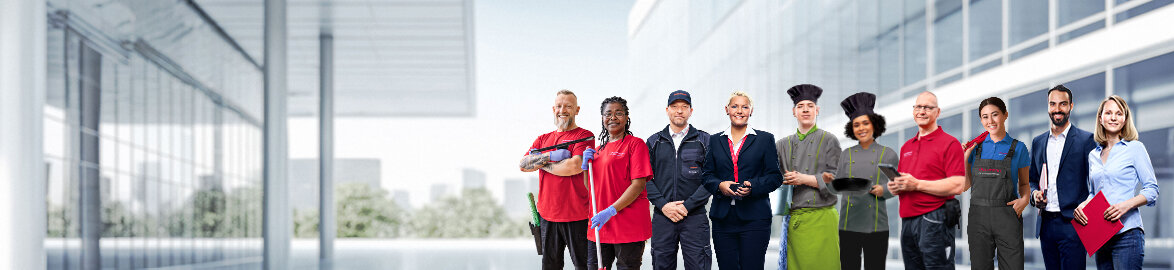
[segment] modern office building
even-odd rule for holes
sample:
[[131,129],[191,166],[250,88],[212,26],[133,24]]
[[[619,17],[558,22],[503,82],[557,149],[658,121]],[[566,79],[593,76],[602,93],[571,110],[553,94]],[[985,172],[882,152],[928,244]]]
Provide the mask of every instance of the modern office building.
[[486,182],[486,174],[482,171],[475,169],[470,168],[462,169],[462,189],[470,189],[485,188]]
[[[289,159],[289,179],[291,196],[299,199],[291,200],[290,205],[291,209],[308,210],[317,210],[319,206],[319,199],[315,196],[319,191],[319,172],[317,159]],[[347,183],[354,182],[361,183],[372,189],[382,189],[381,160],[372,158],[335,158],[332,178],[336,186],[340,183]]]
[[524,217],[529,215],[529,205],[527,197],[527,183],[519,178],[517,179],[505,179],[503,182],[503,205],[507,214],[513,218]]
[[[131,269],[148,268],[289,269],[291,232],[286,117],[295,116],[320,117],[321,167],[346,175],[345,162],[333,163],[333,119],[337,116],[385,117],[425,115],[470,116],[474,113],[472,0],[380,1],[113,0],[109,1],[59,0],[0,0],[0,104],[3,132],[0,180],[0,269]],[[323,213],[320,259],[333,258],[333,213]],[[326,191],[332,190],[332,180],[312,176]],[[315,193],[300,196],[331,198],[315,186]],[[379,185],[376,160],[374,184]]]
[[[861,90],[878,94],[877,111],[888,119],[888,132],[877,140],[883,145],[897,147],[916,133],[911,107],[916,94],[930,90],[938,96],[942,112],[939,122],[946,132],[959,138],[970,138],[983,132],[977,117],[978,102],[993,95],[1009,101],[1008,132],[1015,138],[1028,142],[1047,128],[1046,89],[1061,83],[1074,91],[1075,108],[1072,118],[1077,127],[1092,130],[1097,103],[1109,95],[1120,95],[1129,100],[1164,194],[1174,191],[1174,119],[1174,57],[1174,7],[1170,1],[1120,0],[965,0],[797,1],[673,1],[637,0],[629,16],[629,57],[633,90],[640,94],[631,100],[635,111],[663,109],[664,95],[675,89],[693,90],[694,107],[717,108],[724,106],[732,90],[747,90],[756,100],[751,126],[782,136],[793,133],[796,127],[786,89],[796,84],[813,83],[824,89],[818,126],[840,135],[847,120],[838,103],[845,97]],[[1169,254],[1174,233],[1173,200],[1160,199],[1156,207],[1143,207],[1148,254]],[[729,126],[725,114],[694,114],[692,123],[699,128],[717,132]],[[1034,226],[1024,226],[1029,267],[1042,267]],[[1145,256],[1148,265],[1171,267],[1174,263],[1169,256]],[[963,233],[959,233],[959,264],[968,264]],[[896,200],[889,201],[891,227],[897,229]],[[1027,210],[1023,223],[1034,224],[1035,211]],[[899,249],[893,248],[889,257],[899,259]],[[841,137],[843,147],[855,142]],[[890,229],[890,235],[895,238],[899,230]]]

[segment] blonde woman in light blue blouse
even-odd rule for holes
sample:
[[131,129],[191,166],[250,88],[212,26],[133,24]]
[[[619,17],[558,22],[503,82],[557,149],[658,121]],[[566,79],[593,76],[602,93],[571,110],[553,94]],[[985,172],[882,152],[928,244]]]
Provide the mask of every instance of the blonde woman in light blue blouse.
[[[1102,218],[1112,222],[1119,220],[1125,226],[1096,252],[1097,269],[1141,269],[1144,255],[1144,234],[1142,220],[1138,207],[1155,205],[1158,198],[1158,187],[1154,170],[1148,153],[1143,143],[1138,140],[1138,133],[1134,126],[1132,113],[1123,98],[1113,95],[1100,102],[1094,136],[1098,146],[1088,154],[1089,165],[1089,197],[1077,207],[1074,216],[1079,223],[1086,224],[1090,218]],[[1084,214],[1083,209],[1098,192],[1103,192],[1108,202],[1111,206],[1101,214]]]

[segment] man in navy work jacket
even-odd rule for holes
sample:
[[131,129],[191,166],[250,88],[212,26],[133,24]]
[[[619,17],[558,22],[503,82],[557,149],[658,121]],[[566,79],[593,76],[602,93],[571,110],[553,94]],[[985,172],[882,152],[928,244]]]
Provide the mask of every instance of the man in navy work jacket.
[[[1071,91],[1062,85],[1058,85],[1048,91],[1048,114],[1051,124],[1049,130],[1033,139],[1031,149],[1030,183],[1032,192],[1032,203],[1041,209],[1041,216],[1036,223],[1036,231],[1039,238],[1046,269],[1085,269],[1086,253],[1082,243],[1071,224],[1074,210],[1089,194],[1087,181],[1089,172],[1088,155],[1096,146],[1092,134],[1073,126],[1069,120],[1071,111],[1075,107]],[[1041,186],[1041,173],[1045,169],[1047,174],[1046,186]]]
[[652,263],[654,269],[677,269],[677,252],[680,247],[685,270],[711,269],[712,257],[710,238],[709,222],[705,214],[710,194],[702,185],[702,169],[709,143],[710,135],[691,126],[688,121],[693,111],[690,94],[682,89],[670,93],[666,110],[670,123],[661,131],[651,135],[646,141],[655,180],[646,183],[648,198],[654,207],[652,222]]

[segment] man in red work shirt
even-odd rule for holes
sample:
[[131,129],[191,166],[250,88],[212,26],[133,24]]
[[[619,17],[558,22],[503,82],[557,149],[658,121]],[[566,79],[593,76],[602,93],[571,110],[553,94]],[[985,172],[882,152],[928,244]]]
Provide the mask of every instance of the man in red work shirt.
[[[593,139],[582,142],[573,144],[567,149],[556,149],[541,153],[528,153],[520,162],[520,169],[525,172],[538,171],[540,177],[538,198],[536,204],[539,213],[542,219],[540,223],[543,253],[542,262],[542,269],[562,269],[564,248],[569,249],[573,265],[578,269],[587,269],[587,220],[592,216],[589,207],[589,196],[581,166],[583,162],[583,151],[594,146]],[[579,112],[576,94],[566,89],[557,92],[553,111],[557,130],[541,135],[532,143],[531,150],[585,138],[594,138],[593,133],[575,125],[575,117]]]
[[937,105],[937,96],[929,92],[923,92],[916,99],[912,116],[919,127],[918,135],[903,144],[898,169],[901,175],[888,183],[890,190],[899,197],[900,204],[899,211],[902,221],[901,247],[905,269],[954,269],[954,227],[959,214],[955,209],[960,209],[954,196],[965,191],[965,173],[963,148],[956,138],[944,132],[936,122],[941,110]]

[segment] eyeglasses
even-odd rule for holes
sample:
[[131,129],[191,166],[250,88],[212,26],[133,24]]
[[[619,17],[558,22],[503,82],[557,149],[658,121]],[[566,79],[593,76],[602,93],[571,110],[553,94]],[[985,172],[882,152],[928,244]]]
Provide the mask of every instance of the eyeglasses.
[[917,105],[913,106],[914,111],[929,111],[933,110],[937,108],[936,106],[920,105]]
[[615,112],[611,112],[603,114],[604,117],[606,118],[619,117],[623,117],[627,116],[627,113],[622,111],[619,111]]

